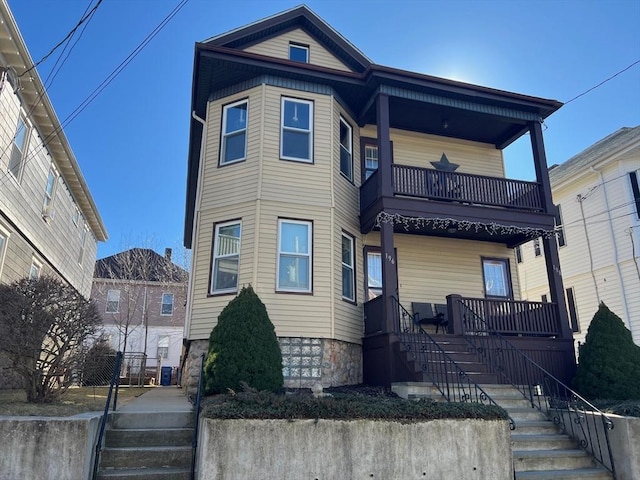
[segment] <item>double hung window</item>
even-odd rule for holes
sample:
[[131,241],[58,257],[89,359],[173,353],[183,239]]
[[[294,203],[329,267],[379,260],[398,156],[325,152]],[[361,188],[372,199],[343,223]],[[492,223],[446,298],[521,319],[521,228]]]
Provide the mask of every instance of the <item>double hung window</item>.
[[161,311],[161,315],[172,315],[174,306],[174,295],[170,293],[163,293],[162,296]]
[[369,144],[364,145],[364,160],[365,180],[369,178],[378,168],[378,149],[377,145]]
[[281,159],[313,163],[313,103],[310,101],[283,97],[281,105],[281,132],[280,155]]
[[52,166],[49,171],[47,182],[45,189],[45,195],[43,204],[44,210],[52,206],[54,193],[58,175]]
[[382,293],[382,261],[381,252],[378,250],[366,252],[366,266],[367,288],[367,296],[366,300],[371,300],[381,295]]
[[157,357],[160,358],[166,359],[168,357],[169,341],[169,336],[167,335],[159,335],[158,338]]
[[234,221],[219,224],[215,226],[214,242],[213,265],[211,278],[210,293],[214,294],[225,293],[236,293],[238,286],[239,260],[241,241],[241,221]]
[[27,147],[29,138],[29,129],[24,119],[20,117],[17,124],[16,131],[13,140],[11,154],[8,167],[9,171],[15,179],[19,181],[27,151]]
[[289,220],[280,219],[278,223],[278,253],[277,276],[277,290],[295,292],[312,292],[311,280],[312,263],[312,222],[307,221]]
[[340,171],[349,181],[353,181],[353,164],[352,145],[353,141],[352,128],[341,116],[340,121]]
[[343,232],[341,239],[342,241],[342,295],[343,299],[353,302],[355,301],[355,278],[354,239],[353,237]]
[[110,289],[107,293],[106,306],[105,313],[118,313],[119,311],[121,291],[115,289]]
[[223,123],[220,160],[220,165],[225,165],[231,163],[238,162],[246,159],[247,137],[247,124],[248,100],[243,100],[224,106],[223,111]]

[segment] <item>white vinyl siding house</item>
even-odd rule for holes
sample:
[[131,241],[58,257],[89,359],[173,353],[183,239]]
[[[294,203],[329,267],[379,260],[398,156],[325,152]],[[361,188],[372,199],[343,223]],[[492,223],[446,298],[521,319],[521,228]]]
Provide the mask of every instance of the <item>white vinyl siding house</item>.
[[[0,157],[0,174],[6,178],[0,189],[0,234],[5,233],[2,262],[0,269],[0,282],[8,283],[30,275],[33,257],[41,263],[41,273],[55,276],[69,283],[84,295],[89,297],[98,241],[107,240],[106,230],[77,161],[56,116],[49,98],[43,91],[42,82],[35,69],[30,72],[30,81],[22,81],[20,90],[16,90],[17,78],[33,64],[12,16],[5,3],[0,5],[0,149],[7,153]],[[72,218],[76,211],[87,219],[85,233],[73,227]],[[85,253],[79,258],[81,248]]]
[[[636,266],[640,255],[640,221],[636,209],[636,195],[630,174],[640,169],[640,127],[620,129],[562,164],[551,169],[550,174],[554,202],[561,208],[562,222],[562,236],[557,239],[566,244],[558,249],[566,291],[571,288],[571,293],[566,293],[570,319],[578,323],[573,328],[577,342],[584,342],[590,322],[601,301],[625,322],[635,342],[640,345],[640,277]],[[523,258],[518,270],[524,298],[536,299],[548,293],[544,281],[544,255],[536,256],[535,245],[526,244],[522,246]],[[569,295],[573,300],[575,309],[572,313]]]

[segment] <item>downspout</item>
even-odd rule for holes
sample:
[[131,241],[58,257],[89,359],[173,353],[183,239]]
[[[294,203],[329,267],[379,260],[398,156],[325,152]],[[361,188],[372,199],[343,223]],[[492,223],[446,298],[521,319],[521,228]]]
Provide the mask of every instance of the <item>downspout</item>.
[[614,233],[613,224],[608,199],[607,191],[602,172],[601,170],[597,170],[595,167],[591,166],[590,171],[598,174],[600,181],[600,186],[603,190],[604,196],[605,206],[609,228],[610,235],[613,249],[614,259],[615,265],[620,287],[625,314],[627,328],[631,331],[630,314],[628,308],[626,295],[624,287],[623,278],[620,266],[619,256]]
[[576,199],[580,206],[581,217],[588,251],[590,264],[590,271],[593,281],[595,289],[596,295],[597,304],[600,305],[600,296],[597,282],[594,271],[594,265],[592,252],[589,238],[587,230],[586,222],[584,212],[583,201],[587,198],[578,193]]
[[184,336],[188,339],[191,321],[191,310],[193,299],[193,265],[195,264],[194,253],[197,242],[193,243],[197,233],[197,227],[199,223],[199,215],[201,196],[200,189],[203,173],[203,159],[205,155],[205,149],[207,133],[207,124],[205,120],[200,117],[192,110],[192,118],[201,124],[203,127],[201,142],[199,163],[198,168],[198,178],[196,188],[196,200],[194,208],[194,216],[192,228],[192,252],[191,271],[189,276],[189,280],[185,319]]

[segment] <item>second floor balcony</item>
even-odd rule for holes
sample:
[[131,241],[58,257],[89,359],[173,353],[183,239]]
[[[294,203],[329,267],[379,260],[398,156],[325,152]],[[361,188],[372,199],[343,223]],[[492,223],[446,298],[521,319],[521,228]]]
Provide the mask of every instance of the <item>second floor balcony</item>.
[[[513,246],[532,238],[534,230],[547,231],[554,228],[553,213],[544,211],[540,183],[526,181],[445,171],[405,165],[392,164],[392,195],[381,194],[379,171],[375,171],[362,185],[360,191],[361,230],[365,233],[375,227],[381,213],[402,218],[423,219],[405,223],[395,231],[501,242]],[[442,228],[433,228],[437,222]]]

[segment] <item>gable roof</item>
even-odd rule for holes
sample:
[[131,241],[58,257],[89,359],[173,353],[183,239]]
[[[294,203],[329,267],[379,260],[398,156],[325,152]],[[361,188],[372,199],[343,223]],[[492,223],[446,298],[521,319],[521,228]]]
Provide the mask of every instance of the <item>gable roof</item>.
[[186,281],[188,277],[188,272],[172,262],[169,258],[162,256],[151,249],[139,248],[133,248],[96,261],[94,273],[94,278],[141,281],[173,282],[177,283]]
[[[374,64],[356,48],[304,5],[215,37],[195,46],[191,109],[192,115],[189,143],[184,238],[184,246],[191,248],[203,131],[201,119],[206,118],[208,101],[265,83],[282,87],[329,91],[354,117],[354,121],[360,126],[376,123],[376,96],[383,93],[389,97],[390,127],[492,144],[501,150],[530,130],[530,123],[542,121],[562,106],[560,101],[530,96]],[[345,71],[244,51],[239,49],[299,27],[306,30],[346,64],[354,67],[354,71]],[[447,129],[443,129],[443,120],[454,116],[457,122],[447,122]]]
[[301,28],[314,37],[332,53],[355,71],[362,72],[372,63],[362,52],[305,5],[301,5],[225,33],[210,38],[200,43],[205,45],[226,47],[236,49],[242,49],[296,28]]
[[616,153],[626,148],[636,142],[640,145],[640,125],[635,127],[623,127],[595,143],[589,147],[558,166],[551,167],[549,171],[550,182],[555,186],[568,179],[572,179],[587,169],[587,168],[610,158]]

